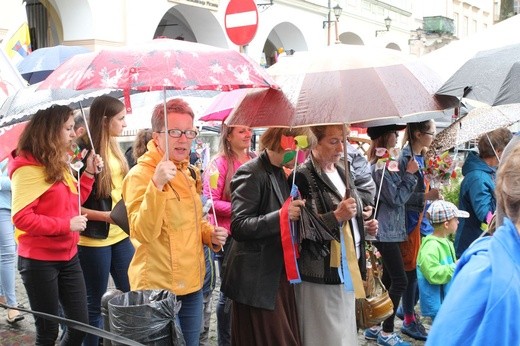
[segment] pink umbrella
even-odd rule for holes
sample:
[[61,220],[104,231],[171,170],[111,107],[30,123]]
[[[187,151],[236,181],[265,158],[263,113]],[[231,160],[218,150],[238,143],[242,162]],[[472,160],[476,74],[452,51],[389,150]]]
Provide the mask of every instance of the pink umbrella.
[[205,114],[198,119],[204,121],[223,121],[232,112],[233,108],[241,102],[246,95],[251,89],[237,89],[232,91],[218,94],[213,100],[211,104],[207,108],[204,113]]

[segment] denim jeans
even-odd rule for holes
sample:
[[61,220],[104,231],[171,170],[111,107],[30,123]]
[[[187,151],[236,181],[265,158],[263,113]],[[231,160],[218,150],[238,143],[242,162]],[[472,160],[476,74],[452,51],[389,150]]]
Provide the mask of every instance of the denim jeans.
[[14,306],[18,306],[15,291],[15,272],[16,246],[14,238],[14,228],[11,219],[11,211],[8,209],[0,209],[0,294],[6,298],[7,305]]
[[203,307],[203,295],[202,290],[182,296],[177,296],[177,299],[182,302],[181,308],[178,314],[179,319],[183,335],[186,342],[186,346],[199,346],[199,339],[202,325]]
[[[32,310],[38,311],[58,316],[60,302],[66,318],[84,323],[88,323],[87,301],[85,283],[77,254],[70,261],[42,261],[18,256],[18,266],[21,277],[26,290],[30,305]],[[35,345],[53,346],[58,336],[58,323],[35,316],[36,336]],[[69,327],[60,343],[61,346],[80,346],[86,333]]]
[[[89,325],[103,329],[103,322],[101,314],[101,298],[107,289],[109,276],[109,273],[113,278],[116,288],[124,292],[128,292],[130,288],[128,276],[128,268],[134,253],[134,248],[129,239],[125,238],[124,240],[112,245],[100,247],[78,246],[79,257],[85,280],[87,294],[89,321]],[[92,334],[88,334],[83,343],[84,346],[98,346],[99,342],[99,337]]]

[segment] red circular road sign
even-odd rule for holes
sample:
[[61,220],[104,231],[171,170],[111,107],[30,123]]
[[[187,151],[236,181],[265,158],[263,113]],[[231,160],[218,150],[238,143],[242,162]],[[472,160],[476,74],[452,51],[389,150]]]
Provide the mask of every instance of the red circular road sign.
[[252,0],[231,0],[226,8],[224,21],[226,32],[230,40],[234,43],[241,46],[246,45],[251,42],[255,35],[258,27],[258,13],[256,3]]

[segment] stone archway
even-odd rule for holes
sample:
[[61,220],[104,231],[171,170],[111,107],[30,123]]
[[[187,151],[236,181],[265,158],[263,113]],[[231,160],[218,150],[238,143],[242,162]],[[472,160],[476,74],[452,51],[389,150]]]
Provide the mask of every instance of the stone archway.
[[401,51],[401,48],[395,43],[391,43],[387,44],[385,48]]
[[265,61],[262,61],[262,65],[266,67],[270,66],[276,62],[276,57],[278,49],[282,48],[285,52],[285,54],[289,54],[300,51],[307,51],[308,47],[303,34],[298,27],[291,23],[287,22],[284,22],[277,25],[272,29],[267,38],[263,48],[263,53],[265,56]]
[[228,48],[228,44],[226,39],[226,35],[221,26],[211,12],[205,9],[193,6],[185,5],[176,5],[168,10],[164,15],[158,24],[153,38],[161,36],[195,42],[209,44],[219,47]]
[[360,36],[354,33],[350,32],[344,32],[339,35],[339,41],[343,44],[362,45],[364,45],[364,43]]

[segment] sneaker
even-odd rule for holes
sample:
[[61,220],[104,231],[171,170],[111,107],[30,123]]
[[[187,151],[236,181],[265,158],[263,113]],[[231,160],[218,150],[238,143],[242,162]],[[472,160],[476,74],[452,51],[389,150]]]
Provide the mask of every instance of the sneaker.
[[415,321],[407,325],[404,322],[402,328],[401,326],[401,331],[402,333],[411,337],[417,340],[421,340],[423,341],[427,340],[428,335],[423,325],[418,321]]
[[410,346],[412,345],[408,342],[404,341],[395,333],[393,333],[385,337],[380,332],[377,339],[377,345],[384,346]]
[[381,330],[381,328],[366,328],[364,332],[364,338],[367,340],[377,340]]

